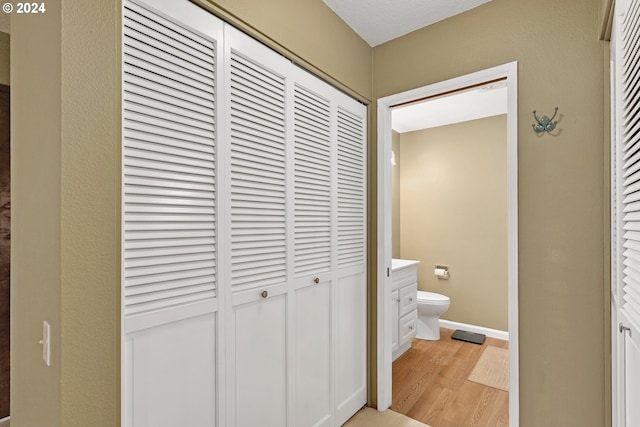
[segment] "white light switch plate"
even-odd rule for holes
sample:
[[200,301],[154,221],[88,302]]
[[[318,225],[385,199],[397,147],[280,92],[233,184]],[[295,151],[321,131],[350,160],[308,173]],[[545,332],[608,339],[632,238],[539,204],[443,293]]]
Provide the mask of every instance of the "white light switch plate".
[[43,333],[42,340],[39,342],[43,345],[42,354],[43,359],[47,366],[50,366],[50,325],[47,321],[43,321]]

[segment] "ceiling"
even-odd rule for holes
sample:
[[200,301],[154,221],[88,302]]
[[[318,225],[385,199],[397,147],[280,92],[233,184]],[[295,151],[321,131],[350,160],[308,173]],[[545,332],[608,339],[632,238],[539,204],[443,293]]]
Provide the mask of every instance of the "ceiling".
[[491,0],[322,0],[330,8],[362,38],[372,47],[381,44],[419,29],[489,2]]
[[426,101],[392,109],[392,128],[397,132],[402,133],[484,118],[507,113],[507,85],[506,80],[479,88],[437,98]]

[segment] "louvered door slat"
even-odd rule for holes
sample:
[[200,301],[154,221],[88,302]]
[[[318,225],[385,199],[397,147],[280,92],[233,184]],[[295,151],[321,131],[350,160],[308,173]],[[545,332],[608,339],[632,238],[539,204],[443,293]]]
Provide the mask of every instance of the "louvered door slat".
[[159,108],[142,99],[132,99],[134,96],[128,98],[124,105],[124,110],[131,113],[129,115],[131,120],[153,126],[167,127],[180,132],[201,136],[208,139],[212,138],[215,130],[212,124],[201,118],[194,119],[177,114],[174,108]]
[[[150,63],[155,65],[156,67],[164,69],[168,72],[198,81],[203,84],[208,84],[213,85],[214,82],[210,80],[207,72],[208,66],[206,61],[203,61],[198,64],[193,63],[175,55],[171,55],[157,56],[147,51],[147,44],[130,37],[129,37],[126,44],[129,50],[131,60],[143,60],[144,63]],[[135,32],[128,31],[129,36],[135,36]]]
[[640,199],[640,192],[638,191],[634,191],[627,194],[623,200],[623,201],[625,204],[639,201]]
[[158,39],[168,44],[173,44],[173,40],[182,46],[194,51],[190,58],[196,58],[200,56],[197,52],[201,53],[208,62],[214,56],[215,48],[208,41],[185,26],[176,24],[153,12],[148,11],[146,8],[132,2],[128,2],[125,6],[127,20],[124,26],[131,22],[138,23],[148,28],[144,33],[148,36],[153,35]]
[[230,237],[231,241],[231,291],[235,293],[261,287],[284,284],[286,280],[286,235],[285,114],[285,93],[284,78],[249,60],[239,53],[232,51],[230,65],[231,74],[230,89],[230,183],[231,223]]
[[125,7],[123,45],[124,74],[123,93],[123,147],[124,263],[124,313],[126,317],[170,309],[215,298],[216,280],[215,131],[215,42],[129,1]]

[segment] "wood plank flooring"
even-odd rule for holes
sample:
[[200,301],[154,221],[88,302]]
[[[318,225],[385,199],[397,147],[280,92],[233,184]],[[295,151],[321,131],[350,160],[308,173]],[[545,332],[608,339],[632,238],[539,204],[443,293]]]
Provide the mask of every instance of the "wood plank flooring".
[[392,384],[392,410],[434,427],[508,427],[508,392],[476,383],[467,379],[487,345],[508,349],[508,342],[488,337],[482,345],[464,342],[450,339],[454,330],[442,328],[440,341],[413,340],[412,347],[393,363]]

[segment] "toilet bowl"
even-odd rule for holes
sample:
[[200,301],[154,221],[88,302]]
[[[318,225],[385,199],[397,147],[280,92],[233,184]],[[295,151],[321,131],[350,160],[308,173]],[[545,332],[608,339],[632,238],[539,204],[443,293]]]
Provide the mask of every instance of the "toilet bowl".
[[450,298],[446,296],[437,293],[422,291],[417,291],[417,329],[416,338],[428,340],[440,340],[439,316],[447,310],[450,304]]

